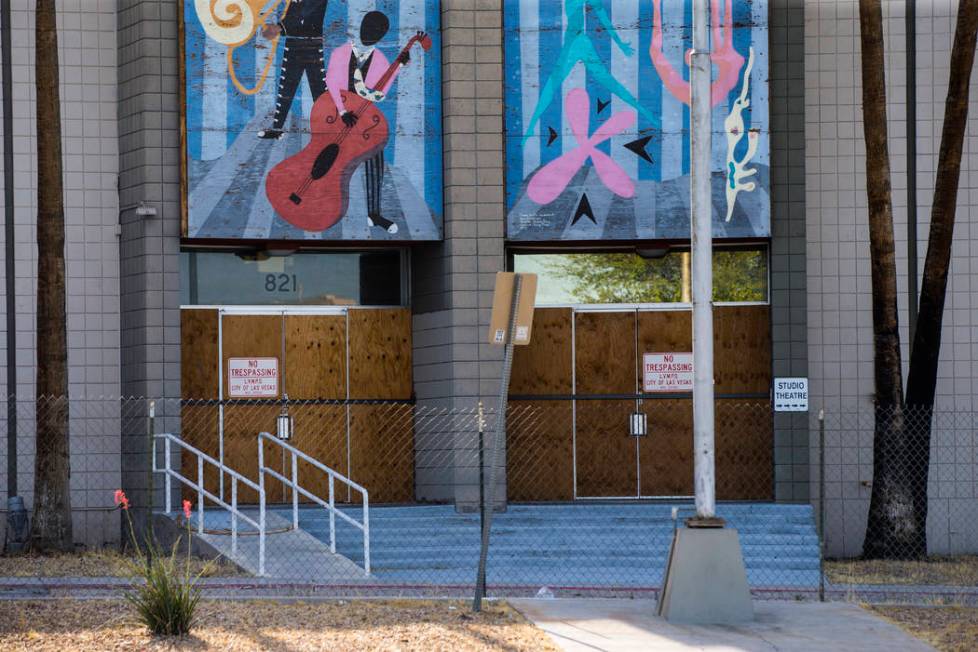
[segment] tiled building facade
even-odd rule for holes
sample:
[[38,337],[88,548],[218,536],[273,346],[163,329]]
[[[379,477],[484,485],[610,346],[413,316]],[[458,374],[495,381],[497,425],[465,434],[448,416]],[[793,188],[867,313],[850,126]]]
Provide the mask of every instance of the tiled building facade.
[[[70,390],[73,397],[130,396],[180,398],[181,124],[179,10],[178,0],[64,0],[58,3],[65,162]],[[872,397],[872,334],[860,101],[858,12],[856,2],[808,3],[792,0],[770,0],[768,23],[772,209],[769,247],[772,376],[810,376],[812,409],[866,408]],[[500,351],[485,341],[495,272],[506,267],[503,0],[441,0],[441,31],[444,240],[411,247],[411,291],[414,394],[419,404],[464,408],[496,395],[501,368]],[[33,4],[15,0],[12,13],[16,236],[17,396],[32,397],[35,272],[35,220],[33,65]],[[975,343],[969,212],[976,203],[971,128],[966,143],[938,396],[941,406],[972,410],[978,349]],[[917,10],[919,249],[923,258],[956,6],[941,1]],[[79,540],[96,545],[104,534],[104,508],[110,490],[123,485],[137,500],[146,483],[143,413],[119,419],[100,411],[107,421],[76,426],[104,430],[105,468],[76,470]],[[906,362],[906,245],[903,31],[902,3],[885,3],[890,131],[904,358]],[[779,414],[774,416],[774,499],[807,503],[817,495],[812,414]],[[826,478],[829,548],[852,553],[864,512],[843,513],[835,498],[868,498],[869,443],[863,433],[859,442],[829,462]],[[22,437],[20,488],[29,500],[32,482],[30,437]],[[178,414],[163,414],[162,428],[179,428]],[[155,217],[136,214],[140,202],[155,209]],[[0,499],[4,497],[6,465],[0,465]]]

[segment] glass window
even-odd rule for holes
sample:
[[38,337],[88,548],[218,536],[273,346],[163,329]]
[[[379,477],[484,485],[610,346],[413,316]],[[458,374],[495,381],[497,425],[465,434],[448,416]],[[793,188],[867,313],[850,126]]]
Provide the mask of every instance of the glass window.
[[[687,303],[691,301],[690,252],[670,249],[660,255],[642,256],[635,253],[586,253],[514,254],[514,271],[538,273],[537,305],[641,303]],[[714,300],[718,302],[763,302],[768,300],[768,277],[766,248],[718,248],[714,252]]]
[[400,251],[356,252],[297,252],[290,255],[270,255],[265,252],[239,252],[185,251],[181,254],[181,304],[186,305],[404,305]]

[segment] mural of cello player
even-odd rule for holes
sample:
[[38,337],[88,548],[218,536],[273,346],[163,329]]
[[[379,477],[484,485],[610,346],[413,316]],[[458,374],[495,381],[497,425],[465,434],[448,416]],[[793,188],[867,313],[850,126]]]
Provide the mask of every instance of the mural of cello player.
[[437,0],[184,0],[185,155],[183,236],[190,239],[393,241],[436,240],[442,238],[441,48],[432,46],[439,33],[440,6]]
[[375,46],[389,31],[389,19],[381,11],[370,11],[363,17],[359,32],[359,44],[352,40],[332,52],[326,74],[328,95],[317,100],[313,107],[311,123],[312,139],[303,151],[278,165],[268,175],[266,186],[269,201],[279,214],[291,223],[305,230],[321,230],[331,226],[346,214],[349,201],[349,186],[353,172],[363,162],[368,227],[381,227],[390,235],[398,232],[397,224],[383,217],[381,211],[383,182],[385,174],[384,149],[390,134],[386,118],[374,104],[383,100],[402,67],[409,63],[411,46],[418,42],[426,52],[431,46],[431,39],[423,31],[415,34],[391,64]]

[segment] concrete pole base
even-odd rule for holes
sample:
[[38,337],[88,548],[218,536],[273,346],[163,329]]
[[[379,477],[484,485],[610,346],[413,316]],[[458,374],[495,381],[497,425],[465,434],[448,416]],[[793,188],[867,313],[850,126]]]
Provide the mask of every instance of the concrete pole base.
[[663,587],[659,598],[657,612],[669,622],[691,624],[736,624],[753,620],[754,616],[739,539],[736,530],[712,527],[698,528],[680,528],[676,530],[670,551]]

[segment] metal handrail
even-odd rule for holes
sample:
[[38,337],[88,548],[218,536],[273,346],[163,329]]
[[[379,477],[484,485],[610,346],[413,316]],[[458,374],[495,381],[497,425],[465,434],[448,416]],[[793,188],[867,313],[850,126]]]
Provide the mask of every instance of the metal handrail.
[[[329,511],[330,537],[330,551],[336,554],[336,540],[335,517],[338,516],[363,532],[364,560],[365,574],[370,575],[369,516],[369,502],[368,491],[362,486],[325,465],[321,462],[268,432],[260,432],[258,438],[259,482],[262,487],[262,500],[264,501],[264,480],[266,473],[292,489],[293,528],[299,529],[298,499],[301,494]],[[297,459],[302,459],[327,474],[329,491],[328,502],[299,485]],[[363,522],[361,523],[336,508],[335,501],[335,484],[336,480],[361,493],[363,508]],[[272,442],[291,455],[291,479],[264,465],[263,439]]]
[[[257,529],[259,536],[259,576],[265,576],[265,538],[266,534],[265,517],[265,494],[263,484],[254,482],[236,471],[184,441],[179,437],[170,433],[154,434],[152,457],[152,469],[154,473],[163,473],[165,481],[165,508],[168,515],[172,510],[172,477],[196,491],[198,506],[198,534],[204,534],[204,497],[208,498],[231,513],[232,555],[237,553],[237,519],[240,518]],[[204,483],[204,462],[217,468],[218,472],[231,477],[231,504],[207,490]],[[196,483],[171,467],[172,454],[171,443],[194,455],[197,460],[197,479]],[[257,522],[238,509],[237,489],[239,481],[259,493],[259,517]],[[163,469],[157,466],[157,439],[164,440],[164,455],[165,463]]]

